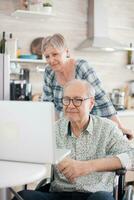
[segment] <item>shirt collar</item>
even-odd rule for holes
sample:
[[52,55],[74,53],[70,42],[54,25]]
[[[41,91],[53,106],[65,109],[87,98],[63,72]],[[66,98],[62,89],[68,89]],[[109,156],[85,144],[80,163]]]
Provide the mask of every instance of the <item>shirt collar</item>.
[[[93,132],[93,122],[91,114],[89,117],[90,120],[89,123],[87,127],[84,131],[84,133],[89,134],[91,134],[92,136]],[[71,124],[69,120],[67,127],[67,136],[72,136],[71,128]]]
[[93,133],[93,122],[92,115],[90,115],[89,118],[90,120],[88,125],[85,131],[86,131],[90,134],[92,135]]

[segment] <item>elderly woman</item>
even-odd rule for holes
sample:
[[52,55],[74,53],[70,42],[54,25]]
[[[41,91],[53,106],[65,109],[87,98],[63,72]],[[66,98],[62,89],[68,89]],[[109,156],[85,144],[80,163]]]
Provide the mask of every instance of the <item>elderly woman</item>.
[[88,62],[82,59],[75,59],[71,57],[66,42],[64,38],[61,34],[54,34],[54,35],[44,38],[42,44],[42,52],[45,57],[48,64],[45,69],[44,75],[43,100],[53,102],[55,106],[56,112],[59,117],[62,112],[63,108],[62,104],[63,88],[63,87],[67,82],[73,79],[83,79],[89,82],[94,87],[95,91],[95,105],[92,111],[92,114],[101,116],[102,117],[106,117],[117,123],[118,127],[122,130],[123,133],[127,135],[129,139],[132,139],[134,135],[131,130],[126,129],[118,118],[117,113],[110,100],[103,88],[102,89],[101,83],[94,70],[91,66],[89,66]]

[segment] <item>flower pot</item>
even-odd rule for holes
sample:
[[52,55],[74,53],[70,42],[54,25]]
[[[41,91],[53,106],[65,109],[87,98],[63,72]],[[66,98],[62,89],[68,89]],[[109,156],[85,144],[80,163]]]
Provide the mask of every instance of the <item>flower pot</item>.
[[43,12],[47,14],[51,14],[52,12],[52,6],[43,6],[42,9]]

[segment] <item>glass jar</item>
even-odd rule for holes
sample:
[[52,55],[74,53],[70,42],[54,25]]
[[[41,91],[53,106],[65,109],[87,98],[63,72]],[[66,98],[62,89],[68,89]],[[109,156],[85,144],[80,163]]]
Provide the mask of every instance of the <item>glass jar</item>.
[[38,13],[41,9],[42,5],[42,1],[40,0],[29,0],[28,3],[28,9],[31,11],[38,11]]

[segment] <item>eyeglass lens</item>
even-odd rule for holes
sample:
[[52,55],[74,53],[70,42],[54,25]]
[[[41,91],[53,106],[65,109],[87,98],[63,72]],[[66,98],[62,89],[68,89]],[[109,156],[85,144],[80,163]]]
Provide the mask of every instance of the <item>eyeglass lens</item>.
[[67,98],[63,98],[62,103],[63,101],[63,105],[68,106],[71,102],[72,100],[73,105],[76,106],[80,106],[82,103],[83,99],[73,98],[75,99]]

